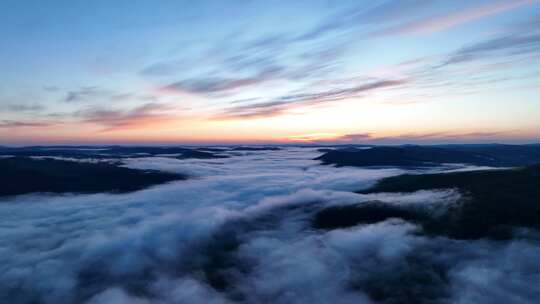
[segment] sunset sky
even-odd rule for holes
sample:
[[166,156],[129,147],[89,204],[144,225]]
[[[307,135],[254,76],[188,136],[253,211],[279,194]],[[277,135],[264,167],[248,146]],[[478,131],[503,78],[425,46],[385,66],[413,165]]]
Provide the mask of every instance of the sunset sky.
[[540,141],[540,0],[449,1],[423,0],[367,1],[79,1],[1,0],[0,5],[0,145],[46,144],[175,144],[284,143],[397,143],[497,142],[519,143]]

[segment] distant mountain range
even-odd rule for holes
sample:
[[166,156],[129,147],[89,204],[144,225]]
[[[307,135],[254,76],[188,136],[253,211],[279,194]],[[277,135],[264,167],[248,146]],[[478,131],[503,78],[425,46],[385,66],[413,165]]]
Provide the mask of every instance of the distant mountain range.
[[54,157],[85,158],[128,158],[145,157],[165,155],[173,155],[177,158],[199,158],[203,159],[214,158],[222,158],[228,156],[220,154],[223,150],[204,148],[198,149],[194,148],[174,147],[158,147],[114,146],[31,146],[27,147],[0,147],[0,156],[31,156]]
[[323,164],[331,164],[339,166],[385,166],[414,167],[437,166],[445,163],[477,165],[498,167],[505,166],[520,166],[540,163],[540,145],[536,144],[526,145],[515,145],[487,144],[485,145],[456,145],[422,146],[409,145],[399,146],[381,146],[356,148],[356,147],[341,148],[321,151],[326,153],[315,159],[322,161]]

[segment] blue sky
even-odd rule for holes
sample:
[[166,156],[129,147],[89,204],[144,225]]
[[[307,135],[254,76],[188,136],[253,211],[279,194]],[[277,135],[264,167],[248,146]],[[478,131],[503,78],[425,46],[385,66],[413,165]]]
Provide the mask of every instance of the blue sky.
[[5,0],[0,3],[0,34],[3,38],[0,54],[0,144],[109,143],[202,143],[263,142],[372,142],[379,143],[418,142],[532,142],[540,140],[540,2],[535,0],[493,1],[88,1],[25,1]]

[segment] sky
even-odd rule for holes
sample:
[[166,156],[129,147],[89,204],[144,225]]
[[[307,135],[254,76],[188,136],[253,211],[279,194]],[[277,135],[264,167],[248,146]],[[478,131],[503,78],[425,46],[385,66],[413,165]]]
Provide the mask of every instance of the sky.
[[540,0],[447,1],[437,0],[363,1],[139,1],[1,0],[0,5],[0,145],[54,144],[207,144],[258,143],[448,143],[491,142],[521,143],[540,142]]

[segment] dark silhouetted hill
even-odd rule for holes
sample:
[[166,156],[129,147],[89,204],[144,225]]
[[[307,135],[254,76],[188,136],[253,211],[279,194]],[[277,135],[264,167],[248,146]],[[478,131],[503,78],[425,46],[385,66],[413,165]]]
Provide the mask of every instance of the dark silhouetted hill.
[[138,190],[154,185],[176,180],[187,178],[182,175],[146,170],[139,170],[121,167],[114,164],[101,162],[97,163],[82,162],[48,159],[36,159],[24,157],[8,157],[0,159],[0,196],[17,195],[36,192],[69,193],[126,192]]
[[391,218],[397,218],[421,224],[425,232],[429,234],[442,235],[460,239],[488,238],[502,239],[511,237],[513,228],[524,227],[535,229],[540,229],[540,222],[538,218],[540,211],[540,164],[523,168],[450,173],[441,174],[404,175],[383,179],[372,188],[359,192],[365,194],[383,192],[411,192],[421,190],[448,189],[456,189],[462,193],[463,197],[460,201],[451,207],[443,204],[434,208],[439,208],[439,212],[434,212],[429,202],[425,205],[391,204],[380,202],[359,203],[355,205],[340,207],[331,207],[323,210],[316,215],[314,222],[316,228],[328,229],[348,227],[359,224],[376,222]]
[[433,166],[448,163],[457,163],[474,165],[493,166],[519,166],[540,163],[540,146],[536,145],[449,145],[447,146],[398,146],[394,147],[386,146],[381,146],[365,149],[357,149],[351,148],[328,151],[316,159],[320,160],[324,164],[331,164],[339,166],[385,166],[414,167]]

